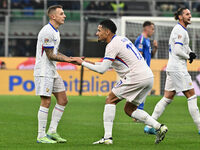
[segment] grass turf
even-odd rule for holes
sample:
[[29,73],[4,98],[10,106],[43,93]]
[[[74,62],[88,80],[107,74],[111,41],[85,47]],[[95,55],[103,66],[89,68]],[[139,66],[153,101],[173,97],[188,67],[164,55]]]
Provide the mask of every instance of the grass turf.
[[[165,124],[168,126],[169,130],[164,141],[157,145],[154,144],[155,136],[144,134],[143,130],[144,126],[143,124],[133,122],[131,118],[127,117],[124,112],[123,108],[125,101],[120,102],[117,106],[117,111],[114,123],[113,133],[114,145],[92,145],[92,142],[100,139],[103,135],[103,114],[105,97],[97,96],[73,96],[69,97],[69,102],[62,118],[59,124],[58,132],[62,137],[67,138],[68,142],[61,144],[40,144],[36,143],[37,131],[37,114],[40,103],[40,98],[35,96],[0,96],[0,136],[1,134],[0,143],[0,149],[5,150],[46,150],[44,149],[53,150],[53,149],[60,150],[105,150],[127,150],[131,149],[138,150],[170,150],[168,149],[177,150],[197,150],[200,146],[200,134],[199,136],[195,125],[188,112],[186,98],[182,97],[176,97],[174,102],[170,105],[159,119],[160,122]],[[162,97],[154,96],[149,96],[146,101],[145,106],[146,111],[151,114],[156,103]],[[55,104],[55,100],[53,97],[49,114],[51,114],[53,107]],[[51,115],[47,118],[50,122]]]

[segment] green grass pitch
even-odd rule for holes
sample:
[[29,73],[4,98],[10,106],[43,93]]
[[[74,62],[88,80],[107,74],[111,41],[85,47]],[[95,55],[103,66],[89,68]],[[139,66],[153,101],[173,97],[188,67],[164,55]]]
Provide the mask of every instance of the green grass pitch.
[[[194,123],[189,114],[187,106],[187,102],[185,97],[176,97],[173,103],[168,107],[164,113],[159,119],[160,122],[166,124],[169,129],[164,141],[157,145],[154,144],[155,136],[144,134],[143,130],[144,126],[142,123],[136,123],[132,121],[132,119],[125,115],[123,108],[125,101],[120,102],[117,106],[117,111],[114,123],[113,133],[114,145],[92,145],[92,142],[100,139],[103,135],[103,114],[105,99],[103,96],[69,96],[69,102],[66,108],[63,116],[58,127],[58,133],[69,141],[63,144],[40,144],[36,143],[37,131],[37,114],[40,103],[40,98],[36,96],[0,96],[0,149],[3,150],[48,150],[122,150],[195,150],[199,150],[200,146],[200,136]],[[154,96],[148,96],[145,106],[146,111],[151,114],[156,103],[162,97]],[[51,107],[49,114],[51,114],[53,106],[55,105],[55,100],[53,97]],[[200,105],[199,101],[197,105]],[[49,121],[51,116],[49,115]]]

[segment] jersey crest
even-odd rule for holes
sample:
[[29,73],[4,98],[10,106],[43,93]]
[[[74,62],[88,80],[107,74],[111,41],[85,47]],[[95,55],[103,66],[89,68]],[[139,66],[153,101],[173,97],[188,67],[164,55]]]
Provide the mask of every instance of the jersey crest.
[[49,41],[49,39],[47,38],[44,39],[45,44],[47,44]]

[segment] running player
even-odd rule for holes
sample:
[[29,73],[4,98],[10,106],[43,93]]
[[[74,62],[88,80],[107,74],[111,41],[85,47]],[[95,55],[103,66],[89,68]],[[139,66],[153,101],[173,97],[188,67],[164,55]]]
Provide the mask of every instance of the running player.
[[163,140],[168,129],[165,125],[161,124],[153,119],[148,113],[141,109],[137,109],[138,105],[144,101],[144,99],[151,90],[153,83],[153,74],[151,70],[148,66],[140,53],[130,40],[128,38],[115,35],[117,29],[115,24],[110,20],[104,20],[98,25],[98,29],[96,34],[98,37],[98,41],[102,41],[107,43],[104,60],[101,64],[98,63],[94,64],[86,62],[79,58],[74,58],[78,64],[80,64],[94,71],[102,74],[109,69],[111,65],[119,75],[121,79],[112,90],[109,94],[106,100],[103,117],[104,123],[104,137],[98,141],[97,141],[92,144],[113,144],[112,134],[113,122],[115,117],[116,109],[116,104],[122,100],[122,99],[126,99],[126,103],[124,109],[125,113],[130,117],[137,119],[145,124],[153,126],[157,131],[157,137],[154,143],[158,143]]
[[194,86],[193,88],[191,77],[188,72],[187,67],[187,61],[188,59],[191,64],[196,57],[196,53],[192,52],[189,46],[189,36],[186,28],[190,23],[191,25],[191,13],[189,9],[185,8],[179,8],[175,14],[175,20],[179,20],[178,24],[174,27],[171,33],[169,41],[169,58],[166,70],[167,76],[165,85],[165,89],[164,96],[156,105],[153,112],[152,117],[157,120],[161,115],[164,111],[167,106],[167,105],[171,103],[177,91],[178,92],[183,92],[186,97],[187,97],[188,107],[191,116],[198,129],[198,133],[200,134],[200,116],[199,109],[197,105],[197,96],[195,95]]
[[[62,8],[62,6],[58,5],[53,5],[48,8],[49,23],[43,27],[40,31],[38,35],[37,46],[36,57],[36,61],[34,69],[34,77],[35,81],[36,95],[39,95],[41,99],[40,107],[38,113],[38,130],[37,143],[57,143],[66,142],[66,139],[60,137],[57,131],[57,127],[60,120],[64,111],[66,105],[68,101],[65,91],[65,87],[63,81],[56,70],[56,61],[71,62],[70,58],[62,54],[58,50],[60,39],[60,34],[58,29],[60,25],[64,24],[65,19],[66,17]],[[51,101],[51,96],[52,92],[56,98],[57,102],[53,110],[52,115],[51,122],[48,131],[46,135],[46,128],[48,113]]]

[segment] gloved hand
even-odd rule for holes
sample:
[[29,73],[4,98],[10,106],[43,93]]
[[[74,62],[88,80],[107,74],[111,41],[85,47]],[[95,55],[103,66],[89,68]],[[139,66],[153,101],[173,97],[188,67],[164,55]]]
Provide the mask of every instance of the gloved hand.
[[190,64],[191,64],[196,57],[196,54],[194,52],[190,52],[189,55],[190,58],[188,59]]

